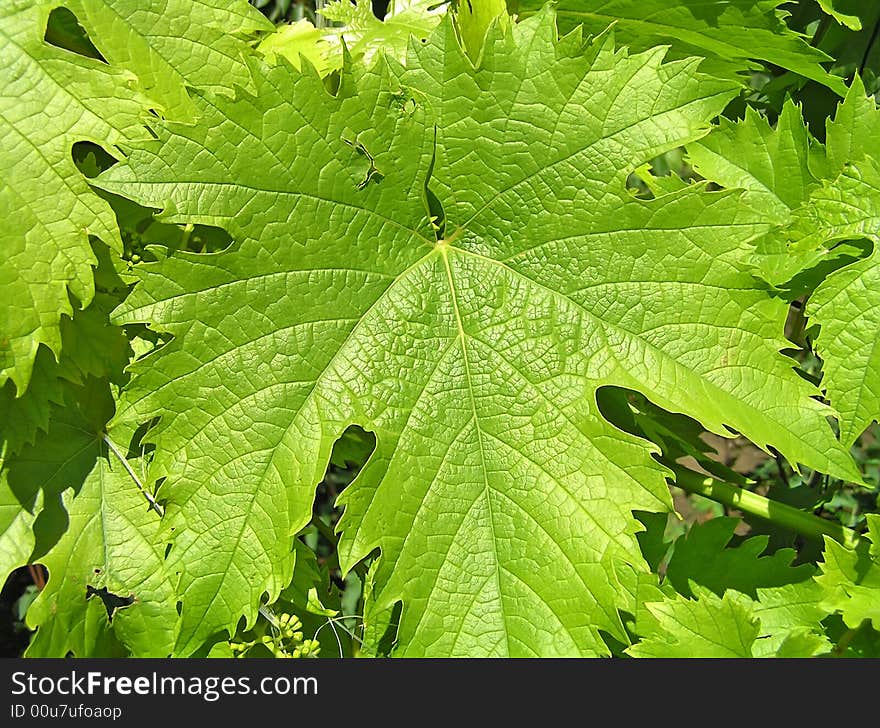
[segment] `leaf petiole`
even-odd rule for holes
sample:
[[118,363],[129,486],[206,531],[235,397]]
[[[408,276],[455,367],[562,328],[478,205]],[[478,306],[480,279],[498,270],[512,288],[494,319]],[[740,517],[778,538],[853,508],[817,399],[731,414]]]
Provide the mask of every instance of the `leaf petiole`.
[[764,519],[791,530],[809,539],[821,540],[825,535],[849,549],[854,549],[860,538],[856,531],[779,502],[771,500],[758,494],[681,467],[675,467],[674,471],[675,475],[675,485],[688,492],[698,494],[715,501]]

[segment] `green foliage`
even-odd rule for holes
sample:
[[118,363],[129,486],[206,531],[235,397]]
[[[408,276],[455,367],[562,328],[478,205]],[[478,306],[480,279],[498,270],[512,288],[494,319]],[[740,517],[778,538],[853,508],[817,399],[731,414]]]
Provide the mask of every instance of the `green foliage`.
[[167,118],[186,120],[195,112],[186,87],[228,93],[237,86],[246,89],[252,88],[249,71],[244,56],[249,43],[261,32],[271,32],[274,27],[244,0],[166,0],[159,12],[147,12],[140,4],[125,0],[65,0],[64,5],[71,10],[87,30],[91,41],[106,60],[134,72],[143,90]]
[[[519,21],[496,3],[397,2],[380,21],[365,1],[341,2],[277,30],[244,1],[17,0],[0,12],[0,59],[14,73],[3,100],[4,162],[0,337],[0,569],[43,564],[49,579],[24,614],[32,656],[538,656],[561,655],[787,657],[876,653],[879,515],[871,475],[869,425],[880,416],[878,252],[880,113],[862,79],[872,67],[870,48],[854,70],[823,40],[837,33],[865,33],[872,16],[843,1],[791,5],[791,17],[773,0],[716,3],[561,0],[558,12],[523,1]],[[775,471],[719,461],[709,435],[753,442]],[[867,513],[865,536],[820,518],[843,493]],[[698,524],[667,520],[685,496],[669,485],[715,497],[728,505],[693,511]],[[821,86],[846,100],[825,113],[808,91]],[[768,520],[768,535],[739,536],[756,518]]]
[[694,525],[686,534],[675,541],[674,550],[666,568],[665,579],[677,592],[685,596],[691,596],[691,582],[720,595],[727,589],[733,589],[756,598],[758,589],[799,582],[809,578],[814,570],[810,565],[790,566],[796,552],[790,549],[780,549],[771,555],[762,556],[769,539],[765,536],[750,538],[735,548],[726,548],[734,534],[737,523],[736,519],[716,518],[701,525]]
[[643,638],[626,651],[634,657],[741,658],[764,657],[810,657],[828,652],[830,645],[825,638],[813,630],[821,629],[820,620],[824,614],[816,605],[818,590],[813,581],[774,589],[760,589],[757,600],[752,600],[735,591],[727,591],[720,597],[707,590],[696,589],[698,598],[691,600],[677,593],[661,601],[646,603],[638,627]]
[[348,0],[334,0],[319,10],[319,16],[334,21],[335,25],[316,27],[309,20],[301,19],[280,28],[261,42],[259,48],[270,61],[282,55],[299,70],[301,55],[323,76],[342,69],[345,57],[369,64],[380,52],[404,62],[411,38],[426,39],[441,20],[447,4],[436,0],[400,0],[390,3],[388,14],[381,20],[374,16],[370,0],[358,0],[353,4]]
[[6,222],[0,234],[0,248],[3,252],[0,276],[0,296],[5,303],[0,311],[0,385],[11,379],[19,396],[27,388],[40,344],[44,345],[58,358],[61,347],[61,319],[74,313],[70,295],[76,298],[76,308],[90,304],[94,296],[93,266],[98,263],[89,243],[90,234],[120,253],[121,241],[111,208],[92,192],[71,159],[71,147],[76,141],[89,140],[105,146],[108,152],[119,154],[116,146],[143,136],[142,99],[135,90],[135,77],[129,72],[47,45],[42,39],[53,3],[15,0],[0,8],[0,65],[7,69],[8,80],[0,104],[0,134],[3,140],[3,184],[0,190],[0,214]]
[[[672,57],[702,56],[708,60],[703,68],[716,75],[747,82],[746,72],[761,68],[753,59],[783,68],[827,86],[841,95],[846,91],[841,79],[828,74],[821,64],[831,60],[830,56],[811,46],[783,22],[784,13],[778,9],[783,0],[655,0],[558,0],[561,31],[566,31],[577,25],[583,27],[585,33],[598,34],[611,24],[619,41],[636,51],[659,45],[670,45]],[[518,4],[523,15],[534,12],[544,4],[538,0],[521,0]]]
[[820,575],[816,580],[822,588],[824,605],[827,610],[840,613],[849,628],[858,628],[864,620],[870,620],[876,630],[880,616],[878,596],[880,594],[880,517],[873,514],[868,516],[869,538],[854,551],[843,549],[833,542],[827,542]]

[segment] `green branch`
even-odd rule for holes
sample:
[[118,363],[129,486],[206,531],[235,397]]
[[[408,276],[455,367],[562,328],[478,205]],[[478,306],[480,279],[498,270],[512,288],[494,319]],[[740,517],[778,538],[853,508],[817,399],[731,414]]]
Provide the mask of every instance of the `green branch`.
[[859,534],[853,530],[790,506],[764,497],[752,492],[681,467],[675,467],[674,471],[675,475],[675,485],[688,492],[697,494],[752,515],[759,517],[791,530],[809,539],[821,540],[825,535],[848,548],[853,549],[860,539]]

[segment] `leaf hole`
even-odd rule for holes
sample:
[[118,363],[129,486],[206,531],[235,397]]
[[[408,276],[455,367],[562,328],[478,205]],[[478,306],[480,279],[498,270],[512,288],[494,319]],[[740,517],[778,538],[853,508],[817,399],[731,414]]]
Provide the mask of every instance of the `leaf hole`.
[[390,621],[378,643],[377,648],[378,655],[383,657],[390,656],[397,645],[397,639],[401,615],[403,606],[402,601],[397,601],[393,606]]
[[129,606],[134,603],[134,596],[123,597],[110,592],[107,587],[96,589],[90,585],[86,586],[86,600],[95,596],[101,599],[107,612],[108,618],[112,622],[115,611],[123,608]]
[[49,45],[107,64],[106,60],[92,42],[88,34],[74,14],[69,9],[62,7],[51,10],[43,40]]
[[365,158],[368,164],[362,180],[356,183],[357,190],[364,190],[372,183],[378,184],[384,179],[384,175],[377,167],[373,156],[361,142],[357,140],[348,140],[343,137],[342,141],[351,147],[356,151],[357,155]]
[[329,465],[321,482],[317,487],[313,513],[316,518],[323,518],[329,522],[332,528],[341,515],[341,511],[336,506],[337,497],[357,476],[375,450],[376,439],[374,434],[356,425],[350,425],[342,434],[333,445]]
[[118,160],[101,147],[91,142],[80,141],[73,144],[71,151],[72,160],[81,173],[89,179],[93,179],[116,164]]

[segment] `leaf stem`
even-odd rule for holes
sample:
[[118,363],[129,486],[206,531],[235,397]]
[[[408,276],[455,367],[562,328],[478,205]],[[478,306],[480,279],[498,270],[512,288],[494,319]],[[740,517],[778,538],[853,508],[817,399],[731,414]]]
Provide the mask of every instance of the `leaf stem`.
[[322,520],[321,516],[314,515],[312,522],[320,534],[328,541],[335,551],[338,544],[338,537],[332,528]]
[[153,509],[160,517],[164,516],[164,510],[162,507],[149,492],[126,459],[107,433],[103,433],[103,440],[120,461],[124,468],[135,483],[148,502],[151,509]]
[[818,48],[818,45],[824,37],[831,24],[832,20],[831,15],[823,15],[817,27],[817,29],[813,37],[810,42],[810,46]]
[[45,579],[40,565],[28,564],[27,567],[33,582],[39,591],[42,591],[45,587]]
[[752,492],[681,467],[675,467],[674,471],[675,475],[675,485],[690,493],[695,493],[787,528],[809,539],[821,540],[823,536],[827,536],[852,550],[859,541],[859,534],[853,530],[790,506],[764,497]]
[[863,620],[858,626],[847,630],[842,636],[832,650],[832,655],[839,657],[844,656],[852,641],[868,620]]

